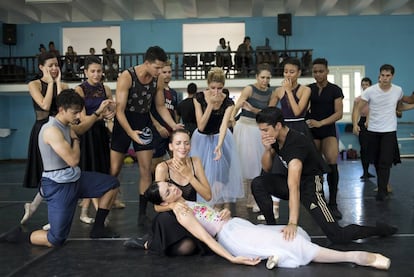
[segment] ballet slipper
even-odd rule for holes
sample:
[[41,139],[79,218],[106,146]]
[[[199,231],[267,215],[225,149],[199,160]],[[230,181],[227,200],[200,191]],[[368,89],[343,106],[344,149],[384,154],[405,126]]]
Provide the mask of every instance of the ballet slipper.
[[30,207],[31,204],[29,203],[25,203],[24,206],[24,214],[23,218],[22,218],[20,223],[23,224],[32,216],[32,213]]
[[87,224],[93,224],[95,220],[93,220],[95,219],[87,216],[80,216],[80,221]]
[[124,203],[117,199],[118,200],[115,200],[112,206],[112,208],[117,209],[124,209],[126,207],[125,203]]
[[42,229],[46,231],[50,230],[50,223],[47,224],[42,227]]
[[277,219],[279,218],[279,207],[278,205],[274,205],[273,208],[274,218]]
[[274,255],[269,257],[266,263],[266,268],[270,270],[277,266],[279,258],[277,255]]
[[260,209],[256,203],[255,202],[252,208],[252,212],[256,212],[254,213],[260,212]]
[[384,270],[388,270],[390,266],[391,262],[390,259],[380,254],[376,253],[375,254],[375,260],[367,265],[378,269]]

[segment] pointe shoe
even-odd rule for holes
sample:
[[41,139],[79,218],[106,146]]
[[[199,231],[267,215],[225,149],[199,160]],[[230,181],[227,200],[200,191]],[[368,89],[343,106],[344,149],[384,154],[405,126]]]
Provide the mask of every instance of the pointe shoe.
[[32,213],[30,207],[31,204],[29,203],[25,203],[24,206],[24,214],[23,218],[22,218],[20,223],[23,224],[32,216]]
[[255,203],[252,208],[252,212],[256,212],[254,213],[260,212],[260,209],[256,203]]
[[276,255],[269,257],[266,263],[266,268],[270,270],[277,266],[279,258],[277,255]]
[[367,265],[378,269],[384,270],[388,270],[390,266],[391,262],[392,261],[388,258],[380,254],[376,253],[375,254],[375,260],[371,263]]
[[112,206],[113,209],[124,209],[126,207],[125,203],[124,203],[119,200],[115,200]]
[[80,216],[80,221],[87,224],[93,224],[95,220],[93,220],[95,219],[87,216]]

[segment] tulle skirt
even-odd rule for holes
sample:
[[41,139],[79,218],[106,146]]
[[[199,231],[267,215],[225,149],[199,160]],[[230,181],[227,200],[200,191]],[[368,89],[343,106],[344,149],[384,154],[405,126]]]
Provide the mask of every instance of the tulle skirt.
[[217,235],[218,242],[234,256],[243,256],[253,258],[259,257],[261,259],[265,259],[276,254],[279,258],[278,267],[293,268],[308,264],[313,260],[320,248],[321,247],[311,242],[309,236],[302,228],[298,227],[297,235],[293,241],[288,241],[284,239],[281,231],[285,225],[255,225],[245,219],[239,218],[233,218],[226,223]]
[[260,175],[262,167],[261,164],[261,159],[264,151],[264,147],[261,140],[261,136],[260,131],[256,122],[254,118],[250,118],[242,116],[237,122],[234,128],[234,132],[233,133],[236,144],[237,150],[240,160],[242,175],[243,179],[252,179]]
[[[202,134],[196,129],[192,135],[191,150],[190,156],[198,156],[201,160],[212,191],[212,200],[208,203],[212,205],[224,203],[236,202],[236,198],[244,198],[244,191],[242,181],[241,169],[233,136],[231,132],[227,130],[222,147],[222,156],[218,161],[214,160],[215,156],[214,150],[217,144],[218,144],[219,134],[209,135]],[[198,201],[207,202],[199,196],[198,197]]]

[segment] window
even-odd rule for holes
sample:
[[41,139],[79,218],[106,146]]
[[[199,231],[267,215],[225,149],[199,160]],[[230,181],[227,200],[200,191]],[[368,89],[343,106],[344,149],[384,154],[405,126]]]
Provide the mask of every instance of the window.
[[328,80],[333,83],[341,87],[344,95],[343,104],[343,117],[341,121],[345,121],[348,122],[353,121],[351,117],[354,99],[361,94],[361,85],[360,87],[361,80],[365,75],[365,66],[361,65],[357,66],[329,66],[329,71]]

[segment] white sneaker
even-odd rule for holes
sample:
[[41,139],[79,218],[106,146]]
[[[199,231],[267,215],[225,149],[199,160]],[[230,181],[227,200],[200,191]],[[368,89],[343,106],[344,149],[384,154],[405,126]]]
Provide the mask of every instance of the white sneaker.
[[42,227],[42,229],[46,231],[50,230],[50,223],[47,224]]
[[266,268],[270,270],[277,266],[279,257],[276,255],[269,257],[266,263]]
[[265,221],[265,219],[264,215],[261,214],[257,216],[257,220],[261,221]]

